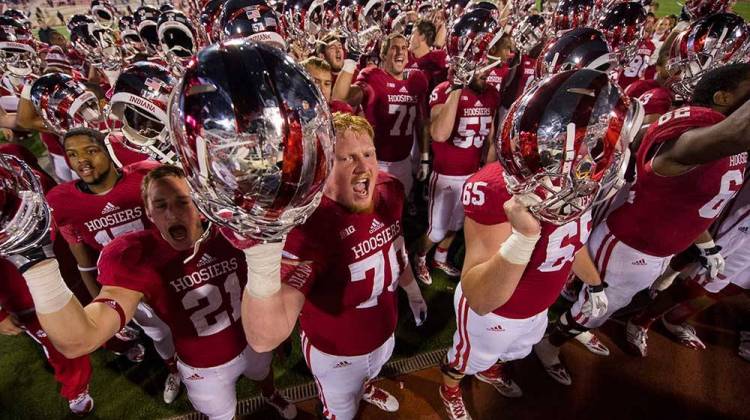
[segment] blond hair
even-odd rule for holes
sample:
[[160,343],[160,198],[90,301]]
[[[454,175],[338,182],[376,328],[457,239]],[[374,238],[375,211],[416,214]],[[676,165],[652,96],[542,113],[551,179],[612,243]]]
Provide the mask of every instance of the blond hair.
[[313,56],[306,59],[299,63],[304,69],[312,68],[328,72],[332,71],[330,64],[326,61],[319,57]]
[[371,140],[374,140],[374,131],[371,125],[364,117],[353,115],[349,113],[337,112],[333,114],[333,121],[335,132],[341,134],[349,130],[355,133],[368,135]]

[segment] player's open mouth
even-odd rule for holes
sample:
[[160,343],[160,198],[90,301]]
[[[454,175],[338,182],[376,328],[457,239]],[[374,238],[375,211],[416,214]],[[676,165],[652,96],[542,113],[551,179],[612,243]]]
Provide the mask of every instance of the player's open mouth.
[[182,225],[176,225],[169,227],[168,232],[171,238],[176,241],[184,241],[187,237],[187,228]]
[[395,63],[403,64],[405,62],[405,58],[402,56],[398,56],[400,57],[396,57],[394,60]]
[[88,164],[78,165],[78,171],[81,177],[87,177],[92,175],[93,173],[93,167]]
[[356,198],[365,198],[369,195],[370,178],[360,178],[355,180],[352,186]]

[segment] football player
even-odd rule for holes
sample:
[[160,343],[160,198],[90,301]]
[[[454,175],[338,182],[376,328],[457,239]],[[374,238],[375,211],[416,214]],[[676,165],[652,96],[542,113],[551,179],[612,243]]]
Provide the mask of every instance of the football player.
[[[666,330],[682,344],[692,349],[704,349],[705,345],[697,335],[694,328],[686,323],[688,319],[717,301],[750,290],[750,249],[747,232],[750,228],[750,186],[747,182],[748,171],[742,188],[727,206],[708,231],[722,253],[718,254],[727,263],[719,273],[721,265],[711,264],[706,256],[702,255],[701,250],[694,246],[673,258],[686,265],[681,269],[680,277],[673,285],[657,295],[655,300],[629,321],[646,330],[659,318]],[[740,347],[740,355],[747,359],[747,354]]]
[[430,134],[432,139],[433,165],[429,183],[428,211],[429,229],[420,240],[415,258],[416,277],[422,282],[429,285],[432,281],[427,261],[427,253],[438,243],[434,258],[435,266],[450,276],[457,277],[461,273],[447,261],[448,251],[457,231],[461,229],[464,220],[461,196],[464,183],[472,174],[476,172],[487,154],[487,161],[494,161],[494,150],[491,144],[485,145],[485,140],[490,137],[494,129],[494,118],[499,107],[500,98],[498,91],[487,84],[488,71],[474,75],[468,87],[446,81],[438,85],[432,93],[430,100],[431,114]]
[[[458,327],[453,337],[453,344],[442,363],[443,383],[439,391],[449,418],[457,420],[471,419],[462,396],[460,381],[466,375],[473,375],[481,381],[490,384],[503,396],[513,398],[522,396],[521,388],[506,374],[506,363],[526,356],[543,336],[547,325],[547,310],[555,301],[569,275],[574,273],[587,284],[595,299],[582,309],[588,313],[604,312],[607,300],[602,300],[601,279],[584,244],[591,230],[591,213],[582,202],[576,204],[563,197],[583,197],[592,193],[573,193],[564,181],[552,179],[548,167],[570,168],[578,164],[572,161],[588,153],[582,149],[570,149],[566,167],[553,160],[526,165],[521,156],[555,155],[555,147],[545,139],[559,138],[561,127],[568,126],[567,138],[587,131],[585,125],[570,129],[578,121],[611,117],[617,110],[596,111],[600,117],[592,116],[589,104],[610,93],[611,86],[605,73],[591,70],[567,71],[548,80],[548,84],[524,97],[525,106],[512,108],[497,144],[503,157],[502,163],[489,163],[468,179],[464,187],[466,255],[460,281],[453,298]],[[533,147],[514,148],[513,144],[528,142],[521,135],[534,136]],[[560,104],[575,104],[580,114],[561,109]],[[588,176],[580,173],[573,175],[558,172],[557,177]],[[618,138],[625,137],[624,131],[612,134]],[[515,188],[530,192],[510,193]],[[546,174],[544,178],[536,177],[540,172]],[[594,160],[608,159],[597,155]]]
[[[694,243],[701,249],[701,255],[708,258],[717,253],[714,241],[706,230],[721,212],[726,204],[742,186],[750,140],[746,134],[750,118],[750,64],[735,64],[714,69],[702,77],[694,90],[693,105],[676,109],[661,116],[647,131],[637,154],[637,176],[626,202],[607,216],[605,222],[594,228],[588,247],[608,287],[605,291],[609,302],[608,311],[600,316],[591,316],[581,311],[590,299],[586,289],[582,290],[572,308],[561,315],[548,339],[540,344],[547,353],[559,352],[559,346],[578,333],[600,326],[616,311],[628,304],[636,293],[646,288],[662,273],[664,266],[671,256],[684,250]],[[630,322],[626,330],[627,339],[634,351],[642,355],[647,353],[647,329]],[[669,223],[664,223],[664,216],[669,214]]]
[[103,286],[96,299],[84,308],[72,295],[59,277],[56,259],[46,259],[36,264],[24,274],[45,330],[56,347],[68,357],[76,357],[94,351],[132,319],[141,301],[146,301],[158,317],[164,320],[172,331],[178,359],[177,366],[187,390],[188,397],[196,409],[212,419],[233,419],[236,406],[236,382],[242,376],[261,382],[261,391],[266,401],[284,418],[296,417],[296,408],[285,400],[274,388],[270,352],[258,353],[248,347],[239,319],[241,294],[247,273],[244,256],[214,230],[204,228],[200,214],[191,199],[188,185],[180,168],[164,165],[145,173],[136,190],[142,193],[143,210],[155,228],[137,231],[114,240],[105,247],[99,259],[99,280]]
[[[97,259],[104,246],[117,237],[130,232],[142,230],[151,226],[145,211],[139,188],[144,175],[155,166],[155,162],[140,162],[117,170],[104,144],[103,134],[93,129],[78,128],[69,131],[64,135],[62,143],[69,167],[80,179],[58,185],[47,193],[47,200],[53,211],[53,217],[76,260],[83,279],[92,296],[96,296],[100,290],[97,281]],[[179,393],[180,381],[174,359],[174,345],[169,327],[145,304],[141,304],[134,319],[153,341],[155,348],[170,370],[165,386],[164,399],[167,403],[173,402]]]
[[378,170],[372,127],[361,117],[338,113],[333,115],[336,137],[334,166],[325,186],[322,202],[304,224],[293,229],[287,238],[283,253],[280,285],[278,277],[256,282],[249,281],[243,304],[243,320],[251,346],[260,352],[273,349],[290,335],[299,318],[304,357],[316,380],[325,418],[351,420],[357,412],[360,399],[387,411],[397,411],[399,406],[395,397],[371,383],[392,354],[398,313],[396,291],[399,286],[405,291],[417,325],[425,321],[427,306],[410,270],[405,250],[401,217],[404,198],[402,185],[394,178]]
[[443,49],[434,49],[435,39],[437,32],[435,25],[431,22],[425,19],[421,19],[414,24],[412,32],[409,39],[409,61],[406,67],[422,70],[428,78],[428,83],[430,92],[439,84],[447,79],[448,69],[448,60],[446,51]]
[[[355,64],[353,60],[347,59],[337,79],[334,91],[334,98],[344,100],[355,108],[361,106],[365,116],[375,130],[375,143],[380,169],[397,178],[404,185],[404,193],[409,196],[413,183],[411,152],[416,137],[420,138],[419,147],[423,160],[428,160],[427,139],[426,132],[421,129],[426,113],[424,107],[426,102],[428,83],[425,74],[418,70],[406,71],[408,56],[408,42],[405,36],[398,34],[391,34],[384,40],[380,51],[381,67],[368,67],[359,72],[355,83],[351,84]],[[418,179],[426,179],[427,174],[420,171]]]

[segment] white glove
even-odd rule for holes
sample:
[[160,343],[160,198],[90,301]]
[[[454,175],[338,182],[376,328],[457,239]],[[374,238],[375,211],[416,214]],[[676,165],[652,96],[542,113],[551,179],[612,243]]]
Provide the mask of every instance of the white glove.
[[407,295],[410,307],[415,320],[416,326],[421,326],[427,318],[427,305],[423,297],[416,281],[413,281],[406,286],[402,286]]
[[608,299],[604,291],[606,285],[603,283],[597,286],[586,285],[586,293],[588,296],[581,308],[581,313],[585,316],[591,318],[599,318],[607,313]]
[[716,245],[714,241],[713,240],[703,243],[695,244],[699,251],[699,261],[706,270],[710,279],[715,279],[719,274],[723,274],[725,266],[725,261],[723,257],[720,253],[721,247]]
[[428,178],[430,171],[429,153],[422,153],[421,158],[420,166],[417,175],[417,180],[421,182],[425,181]]

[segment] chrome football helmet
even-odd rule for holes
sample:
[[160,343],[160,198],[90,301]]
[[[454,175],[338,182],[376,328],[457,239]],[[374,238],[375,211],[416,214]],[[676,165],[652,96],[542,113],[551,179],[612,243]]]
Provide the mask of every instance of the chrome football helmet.
[[639,46],[643,38],[646,18],[646,11],[641,3],[632,1],[617,3],[609,7],[597,22],[596,27],[603,34],[609,45],[611,51],[617,54],[621,63],[629,63],[636,54]]
[[547,25],[545,19],[540,15],[532,15],[525,16],[516,26],[512,32],[512,38],[515,46],[522,54],[526,54],[543,44],[546,38]]
[[169,139],[169,119],[167,113],[169,98],[173,88],[177,85],[177,80],[167,68],[154,63],[140,61],[126,68],[121,72],[112,89],[112,95],[105,111],[109,119],[119,120],[122,124],[123,145],[137,152],[149,155],[156,160],[165,163],[176,163],[177,160]]
[[62,73],[49,73],[38,78],[31,86],[31,101],[44,122],[54,133],[61,135],[72,128],[85,127],[96,129],[104,122],[96,95],[85,87],[81,81]]
[[[489,64],[488,53],[491,46],[501,34],[493,17],[491,11],[483,8],[476,8],[464,13],[455,23],[451,29],[447,44],[447,51],[450,65],[450,69],[454,79],[460,80],[462,84],[468,85],[476,72],[480,73],[490,68],[493,64]],[[494,63],[499,65],[499,60]]]
[[38,71],[41,63],[36,50],[32,42],[27,39],[30,32],[23,24],[12,18],[5,16],[0,16],[0,72],[4,73],[6,72],[16,79],[20,79]]
[[113,29],[115,25],[117,12],[113,5],[106,0],[91,0],[90,11],[91,15],[100,27],[107,29]]
[[264,0],[227,0],[219,17],[220,32],[219,36],[221,40],[244,37],[260,42],[266,43],[285,51],[287,46],[283,33],[282,26],[276,13]]
[[643,115],[641,104],[626,97],[616,83],[610,80],[607,74],[596,70],[582,69],[565,71],[552,75],[531,87],[511,106],[495,144],[509,193],[519,196],[537,218],[560,226],[579,217],[591,208],[597,198],[605,198],[624,173],[628,158],[628,146],[641,126]]
[[324,98],[308,75],[292,58],[276,48],[240,37],[203,49],[188,66],[180,84],[176,87],[169,106],[171,137],[186,173],[196,205],[207,218],[244,236],[269,241],[282,239],[289,230],[306,219],[315,209],[322,195],[322,188],[332,166],[334,135],[330,114]]
[[595,7],[594,0],[560,0],[552,16],[551,30],[553,36],[559,36],[568,31],[578,27],[585,27],[592,26],[592,21],[594,17],[594,9]]
[[537,80],[562,71],[586,68],[604,71],[609,71],[617,67],[618,62],[616,54],[612,53],[603,35],[600,31],[591,28],[579,27],[565,33],[558,38],[550,40],[541,52],[537,63],[536,74]]
[[342,8],[340,17],[341,31],[346,38],[346,48],[350,51],[356,52],[362,55],[368,55],[376,53],[377,46],[383,35],[383,31],[381,26],[383,17],[383,0],[355,0],[351,6]]
[[46,203],[44,192],[40,182],[30,167],[23,161],[11,155],[5,154],[0,154],[0,256],[11,257],[39,246],[48,240],[51,226],[51,216],[49,208]]
[[161,53],[173,67],[175,74],[180,75],[182,71],[189,60],[198,50],[201,45],[200,38],[191,21],[182,12],[175,10],[170,10],[161,14],[158,21],[157,30],[159,42],[161,46]]
[[134,24],[139,36],[147,49],[148,55],[154,55],[161,51],[157,29],[157,25],[160,13],[158,9],[148,6],[141,6],[134,12]]
[[667,82],[668,86],[676,93],[684,97],[690,97],[695,86],[702,76],[709,71],[727,64],[750,61],[750,29],[742,18],[732,13],[720,13],[705,17],[694,22],[674,40],[667,65],[667,71],[673,75]]

